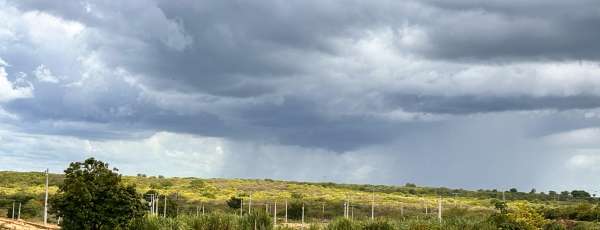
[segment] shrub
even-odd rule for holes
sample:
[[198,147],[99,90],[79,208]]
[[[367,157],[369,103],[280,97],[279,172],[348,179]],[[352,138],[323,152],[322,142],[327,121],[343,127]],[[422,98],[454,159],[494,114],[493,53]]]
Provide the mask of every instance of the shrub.
[[256,228],[257,229],[272,229],[273,227],[273,219],[268,216],[265,212],[260,211],[258,212],[252,212],[251,214],[247,215],[246,215],[242,218],[240,218],[239,225],[239,229],[252,230]]
[[[302,216],[302,211],[303,203],[299,201],[293,201],[289,203],[288,210],[288,218],[295,220],[300,220]],[[308,212],[308,208],[306,207],[304,207],[304,211],[305,213]]]
[[370,221],[365,224],[362,228],[364,230],[393,230],[394,228],[388,221],[378,220],[376,221]]
[[205,182],[203,180],[199,179],[195,179],[191,181],[190,182],[188,186],[188,187],[192,189],[197,190],[204,188],[205,184]]
[[359,226],[355,224],[351,221],[345,218],[338,218],[334,220],[329,224],[327,225],[326,229],[329,230],[355,230],[360,229],[360,226]]
[[231,197],[230,199],[226,201],[227,205],[231,208],[234,209],[239,209],[241,207],[242,199],[240,198],[235,197]]
[[564,226],[557,222],[553,221],[554,222],[550,222],[545,225],[544,225],[543,229],[546,230],[566,230],[565,226]]
[[494,214],[490,216],[490,221],[496,224],[496,226],[502,229],[517,229],[530,230],[540,229],[547,224],[547,220],[545,220],[543,215],[531,206],[526,202],[513,202],[511,208],[504,213],[503,212]]

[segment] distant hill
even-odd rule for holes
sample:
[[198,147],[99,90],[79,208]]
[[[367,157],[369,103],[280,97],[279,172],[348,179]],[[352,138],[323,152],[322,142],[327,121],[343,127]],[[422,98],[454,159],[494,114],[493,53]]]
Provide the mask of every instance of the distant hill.
[[[301,200],[315,209],[325,205],[341,210],[344,202],[349,200],[354,207],[367,213],[372,202],[381,210],[396,212],[402,207],[408,210],[421,210],[427,207],[431,210],[435,208],[441,196],[444,207],[459,207],[472,210],[480,210],[489,211],[494,210],[490,200],[497,199],[502,199],[502,192],[493,190],[482,190],[474,191],[459,189],[421,187],[411,184],[400,186],[369,185],[283,181],[267,179],[241,179],[167,178],[160,176],[146,176],[141,174],[137,176],[123,176],[125,183],[135,184],[140,193],[157,193],[168,196],[171,201],[176,199],[181,210],[191,210],[196,209],[201,205],[210,206],[215,209],[226,209],[225,201],[233,197],[241,197],[247,205],[251,195],[254,206],[258,206],[277,202],[281,205],[287,200]],[[17,172],[1,171],[0,176],[0,209],[10,208],[14,199],[26,199],[32,201],[32,209],[40,206],[43,199],[44,183],[44,174],[39,172]],[[592,201],[592,198],[580,197],[574,197],[568,192],[562,194],[525,193],[524,192],[504,192],[505,199],[509,201],[516,200],[526,200],[533,203],[546,204],[568,204]],[[59,185],[63,179],[63,174],[50,174],[50,194],[57,191]],[[34,212],[33,217],[38,216]]]

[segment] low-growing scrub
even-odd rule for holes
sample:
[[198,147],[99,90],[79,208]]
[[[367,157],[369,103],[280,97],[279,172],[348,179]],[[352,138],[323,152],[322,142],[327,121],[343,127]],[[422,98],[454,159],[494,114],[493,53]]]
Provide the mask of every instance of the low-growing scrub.
[[262,212],[257,212],[241,217],[232,214],[218,213],[196,216],[191,216],[187,215],[170,218],[164,218],[155,216],[151,216],[134,220],[131,223],[127,228],[131,230],[255,230],[266,230],[273,229],[272,219]]
[[[135,230],[243,230],[271,230],[275,229],[280,230],[300,229],[300,225],[280,225],[276,226],[272,225],[273,219],[263,213],[258,212],[242,217],[231,214],[218,213],[199,216],[183,216],[172,218],[148,217],[132,221],[128,229]],[[495,225],[486,219],[460,218],[453,218],[440,222],[434,218],[413,218],[401,220],[380,219],[363,221],[355,221],[344,218],[337,218],[326,224],[312,224],[308,225],[303,229],[314,230],[489,230],[498,229]]]

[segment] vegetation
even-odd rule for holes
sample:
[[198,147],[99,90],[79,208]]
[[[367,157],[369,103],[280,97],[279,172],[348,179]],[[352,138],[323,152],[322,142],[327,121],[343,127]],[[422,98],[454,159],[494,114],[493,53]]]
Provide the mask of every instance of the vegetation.
[[[121,176],[116,169],[110,170],[107,164],[89,159],[82,163],[74,163],[62,174],[50,174],[49,178],[52,216],[50,222],[56,222],[58,216],[62,217],[64,229],[256,229],[280,229],[297,228],[301,220],[303,206],[306,226],[311,229],[564,229],[599,229],[600,209],[596,195],[580,190],[542,193],[532,189],[527,192],[519,192],[516,188],[504,192],[496,190],[472,190],[420,187],[412,183],[396,186],[295,182],[264,179],[169,178],[139,174],[135,176]],[[39,221],[42,215],[45,177],[43,173],[0,172],[0,215],[11,217],[13,202],[22,204],[21,216],[25,219]],[[146,213],[148,199],[150,194],[160,198],[158,205],[159,215],[151,215]],[[440,196],[443,208],[443,223],[437,219],[437,207]],[[344,211],[344,202],[350,201],[349,218],[342,218]],[[285,213],[283,203],[287,203],[288,221],[296,225],[283,225]],[[374,198],[376,221],[370,221],[371,207]],[[278,227],[273,226],[275,203],[277,203]],[[250,198],[252,197],[251,212],[248,212]]]
[[69,167],[65,171],[65,177],[64,182],[60,185],[57,193],[51,198],[51,213],[58,217],[62,217],[61,228],[67,230],[74,229],[81,230],[88,229],[92,230],[109,229],[113,229],[127,226],[130,220],[134,218],[139,218],[144,215],[143,206],[141,199],[141,195],[137,193],[134,187],[130,185],[126,186],[121,183],[121,176],[116,173],[117,169],[110,170],[107,164],[91,158],[81,162],[71,163]]
[[239,216],[231,214],[218,213],[196,216],[191,216],[187,215],[171,218],[162,218],[155,216],[150,216],[133,220],[127,227],[127,229],[147,230],[178,229],[195,229],[226,230],[248,230],[259,229],[264,230],[269,229],[273,229],[273,224],[272,219],[267,216],[264,212],[255,212],[250,215],[246,215],[240,218]]
[[226,202],[229,207],[233,209],[240,209],[242,205],[242,198],[232,197]]
[[[433,219],[420,219],[414,218],[402,220],[378,219],[373,221],[367,220],[352,220],[344,218],[337,218],[328,223],[322,223],[306,224],[304,227],[309,229],[332,230],[427,230],[431,229],[436,230],[476,230],[499,229],[497,226],[485,219],[478,219],[454,217],[443,222]],[[134,221],[130,226],[130,229],[188,229],[192,230],[199,229],[213,229],[217,230],[236,229],[263,229],[267,230],[274,229],[297,229],[302,227],[300,225],[288,224],[281,224],[276,227],[269,223],[273,219],[261,214],[265,224],[259,224],[254,228],[253,216],[247,216],[241,217],[229,214],[208,214],[210,215],[196,217],[192,216],[184,216],[176,218],[167,218],[167,219],[152,217],[148,217]]]

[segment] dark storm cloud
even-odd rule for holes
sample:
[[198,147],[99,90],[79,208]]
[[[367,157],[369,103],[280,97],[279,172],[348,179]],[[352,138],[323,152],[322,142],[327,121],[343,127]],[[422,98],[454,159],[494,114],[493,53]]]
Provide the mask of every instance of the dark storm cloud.
[[[550,188],[561,181],[565,165],[578,151],[573,144],[547,143],[545,137],[600,126],[600,82],[597,77],[600,33],[596,28],[600,22],[599,1],[509,1],[434,0],[412,1],[291,1],[279,0],[252,1],[74,1],[0,0],[0,21],[0,58],[9,65],[0,66],[8,75],[0,77],[0,89],[31,85],[32,95],[12,96],[0,103],[0,160],[31,167],[29,163],[57,159],[52,166],[80,159],[83,153],[101,156],[143,170],[158,161],[167,163],[152,170],[178,175],[185,171],[192,175],[201,167],[211,176],[249,177],[346,181],[366,183],[400,183],[411,182],[469,188],[511,186],[527,189],[532,185]],[[574,169],[572,175],[584,172]]]
[[[65,18],[82,22],[102,33],[89,42],[110,64],[126,66],[129,70],[146,74],[155,87],[176,87],[180,90],[201,90],[218,95],[249,96],[273,92],[275,87],[267,83],[268,79],[293,76],[305,73],[311,64],[311,54],[339,55],[340,51],[331,40],[335,38],[361,38],[366,31],[388,27],[395,30],[405,24],[418,26],[426,32],[430,43],[425,47],[415,47],[410,50],[418,54],[449,59],[459,58],[470,59],[529,59],[533,58],[572,59],[598,59],[598,46],[595,40],[600,40],[600,32],[594,29],[600,20],[596,10],[600,4],[594,1],[580,1],[565,3],[557,3],[545,1],[495,1],[483,3],[476,1],[411,1],[400,3],[377,1],[366,4],[359,1],[341,2],[304,1],[300,2],[267,1],[259,2],[232,2],[204,1],[185,4],[173,4],[167,1],[149,2],[136,1],[123,3],[107,2],[78,2],[60,3],[29,1],[17,1],[22,8],[44,10]],[[184,50],[172,49],[164,44],[170,37]],[[239,83],[251,78],[253,83]]]
[[[299,2],[230,2],[214,1],[192,2],[181,5],[166,1],[132,2],[123,3],[107,2],[90,3],[74,2],[60,4],[20,1],[15,3],[26,9],[37,9],[50,12],[64,18],[81,22],[100,33],[93,35],[89,43],[108,63],[125,67],[131,71],[148,75],[147,82],[158,88],[174,87],[180,90],[200,90],[217,95],[232,96],[251,96],[272,92],[274,87],[265,82],[272,78],[289,77],[305,73],[306,67],[311,65],[310,55],[323,53],[334,55],[337,51],[329,39],[337,37],[354,37],[381,20],[378,15],[384,6],[363,4],[358,2],[349,3],[333,2],[324,4],[319,1]],[[172,39],[176,50],[168,44],[168,39]],[[102,16],[93,16],[97,10]],[[90,9],[92,13],[86,13],[86,7]]]
[[[423,96],[384,94],[384,102],[366,100],[365,104],[383,104],[383,108],[362,107],[352,114],[336,113],[337,108],[328,108],[328,102],[342,101],[341,109],[351,107],[353,101],[347,97],[361,98],[368,90],[345,94],[344,90],[358,86],[342,83],[333,87],[319,86],[318,82],[332,75],[353,76],[358,74],[329,64],[336,60],[352,61],[363,57],[350,48],[387,28],[392,31],[392,44],[403,38],[402,29],[407,26],[424,33],[420,45],[397,46],[401,54],[452,62],[459,59],[507,60],[512,61],[550,59],[595,59],[597,54],[594,25],[598,18],[594,2],[557,3],[533,1],[526,4],[519,1],[497,1],[482,3],[471,1],[406,1],[342,2],[304,1],[300,2],[278,1],[245,2],[241,1],[205,1],[176,4],[170,1],[130,1],[64,2],[13,1],[21,11],[36,10],[81,23],[85,28],[81,49],[94,54],[107,69],[123,69],[136,77],[137,83],[157,91],[209,95],[226,100],[256,99],[224,108],[209,103],[201,109],[185,111],[190,108],[162,108],[152,101],[142,99],[141,89],[130,85],[119,76],[107,79],[107,84],[100,87],[91,86],[77,91],[59,86],[36,85],[36,97],[11,102],[4,108],[31,123],[74,122],[95,124],[110,130],[116,129],[142,131],[160,130],[245,139],[262,138],[275,140],[285,144],[325,148],[343,151],[393,140],[405,130],[415,129],[419,124],[413,120],[393,121],[374,114],[400,109],[406,112],[459,115],[511,111],[588,109],[598,107],[597,97],[576,92],[573,96],[490,95],[462,93],[459,85],[468,83],[469,79],[459,82],[457,93],[448,96],[442,92],[427,92]],[[28,72],[40,64],[46,63],[59,75],[80,76],[83,71],[77,68],[66,68],[74,63],[31,52],[23,54],[17,48],[8,50],[6,59],[14,65],[7,69],[12,77],[19,71]],[[309,79],[321,92],[314,95],[298,90],[303,86],[293,79]],[[63,131],[52,130],[76,136],[94,137],[94,132],[67,128]],[[263,101],[265,97],[274,95],[285,99],[280,104]],[[175,99],[164,104],[181,103],[194,105],[199,101]],[[98,136],[122,138],[111,131]],[[45,130],[34,125],[22,125],[30,130]],[[443,74],[447,71],[442,67],[431,67]],[[87,55],[76,53],[71,60]],[[376,70],[381,67],[376,65],[365,68]],[[95,91],[97,87],[111,90]]]
[[358,148],[367,145],[381,144],[390,141],[395,137],[419,128],[423,124],[405,122],[399,123],[372,116],[362,115],[348,115],[332,117],[320,112],[317,102],[309,101],[305,99],[293,97],[287,97],[281,104],[256,106],[242,108],[239,112],[240,116],[260,133],[272,133],[281,144],[317,147],[342,152]]
[[430,25],[425,25],[430,36],[432,47],[427,54],[442,58],[461,58],[474,60],[485,59],[504,59],[509,61],[513,59],[530,59],[534,58],[563,60],[568,59],[579,59],[598,60],[600,47],[596,41],[600,39],[600,31],[594,29],[600,22],[600,15],[597,11],[600,7],[600,2],[591,0],[571,1],[475,1],[469,0],[449,1],[425,0],[430,4],[438,8],[444,15]]
[[39,100],[24,99],[14,101],[6,105],[6,110],[20,114],[20,129],[28,132],[59,135],[75,136],[83,138],[100,140],[117,139],[126,139],[146,137],[152,132],[163,131],[198,134],[206,136],[227,136],[232,135],[232,129],[226,125],[222,119],[215,115],[207,112],[198,112],[191,114],[179,114],[147,104],[127,105],[131,113],[127,114],[118,114],[119,107],[116,102],[112,105],[103,105],[85,106],[62,102],[51,103],[51,108],[47,108],[48,100]]

